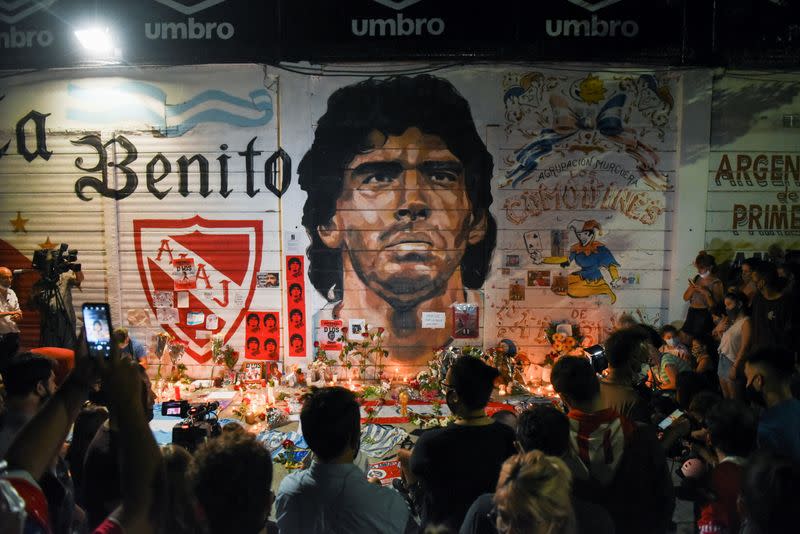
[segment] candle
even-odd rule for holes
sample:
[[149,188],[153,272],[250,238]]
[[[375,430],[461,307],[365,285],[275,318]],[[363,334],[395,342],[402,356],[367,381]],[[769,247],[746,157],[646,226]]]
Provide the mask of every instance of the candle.
[[274,388],[270,383],[267,387],[267,404],[271,406],[275,403],[275,397]]

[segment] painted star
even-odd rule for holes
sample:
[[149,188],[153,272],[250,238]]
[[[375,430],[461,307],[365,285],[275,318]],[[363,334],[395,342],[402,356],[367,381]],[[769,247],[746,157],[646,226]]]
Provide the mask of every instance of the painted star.
[[51,242],[49,236],[48,236],[45,242],[38,245],[42,249],[50,250],[55,249],[57,245]]
[[27,233],[25,226],[29,219],[22,218],[20,210],[19,212],[18,210],[16,219],[9,221],[13,227],[13,232],[16,233],[21,231]]

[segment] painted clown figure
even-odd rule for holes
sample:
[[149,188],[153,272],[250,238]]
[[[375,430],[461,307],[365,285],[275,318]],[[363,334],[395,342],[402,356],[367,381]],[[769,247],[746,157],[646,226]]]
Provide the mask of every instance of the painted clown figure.
[[[612,305],[616,300],[616,296],[611,287],[616,285],[619,278],[618,263],[609,249],[595,238],[601,233],[601,226],[596,220],[587,220],[580,227],[580,221],[572,221],[567,228],[575,233],[578,243],[571,246],[568,261],[561,263],[561,267],[568,267],[573,261],[581,269],[568,275],[567,295],[574,298],[584,298],[596,295],[606,294],[610,296]],[[611,286],[604,279],[601,268],[605,268],[611,276]]]

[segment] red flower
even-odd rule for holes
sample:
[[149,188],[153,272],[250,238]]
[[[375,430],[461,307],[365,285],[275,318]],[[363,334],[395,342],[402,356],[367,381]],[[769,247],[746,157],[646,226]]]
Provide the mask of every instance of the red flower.
[[343,334],[347,334],[349,332],[349,328],[347,327],[342,327],[341,333],[342,332]]
[[315,347],[319,347],[320,344],[319,341],[314,341],[314,342],[313,346]]
[[282,446],[286,449],[292,449],[295,447],[295,443],[291,440],[290,439],[286,439],[282,442]]
[[251,401],[248,397],[244,397],[242,400],[243,403],[248,405],[252,402]]
[[263,413],[258,414],[258,418],[262,421],[265,421],[266,417],[266,416],[265,412],[261,412]]
[[369,333],[367,332],[363,332],[362,335],[362,337],[367,338],[369,337]]
[[378,333],[381,334],[385,331],[384,327],[379,327],[378,329]]

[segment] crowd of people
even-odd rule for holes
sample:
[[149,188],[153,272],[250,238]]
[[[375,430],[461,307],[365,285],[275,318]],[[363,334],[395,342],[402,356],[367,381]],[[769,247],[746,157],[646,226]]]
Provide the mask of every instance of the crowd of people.
[[3,532],[104,533],[124,532],[215,533],[403,533],[424,532],[569,534],[586,533],[665,533],[673,531],[676,498],[692,502],[697,532],[704,534],[767,534],[797,531],[794,513],[800,503],[800,402],[797,398],[796,300],[790,267],[781,275],[772,263],[747,261],[741,279],[727,287],[715,274],[714,259],[703,253],[697,260],[698,275],[683,294],[691,308],[681,329],[666,324],[661,330],[627,320],[603,344],[607,369],[600,373],[589,357],[561,357],[552,368],[551,380],[559,401],[534,405],[519,413],[504,411],[488,417],[486,409],[500,372],[475,357],[456,358],[440,385],[455,422],[447,427],[424,431],[415,442],[407,440],[397,453],[403,475],[389,488],[370,478],[357,460],[361,444],[360,406],[354,392],[337,386],[311,390],[299,413],[303,436],[315,458],[308,468],[285,476],[273,494],[273,461],[265,445],[238,425],[229,425],[192,452],[176,445],[159,448],[148,425],[153,415],[154,396],[133,342],[120,330],[110,361],[89,359],[81,342],[72,373],[58,386],[52,359],[26,352],[7,360],[3,368],[4,406],[0,421],[0,518]]

